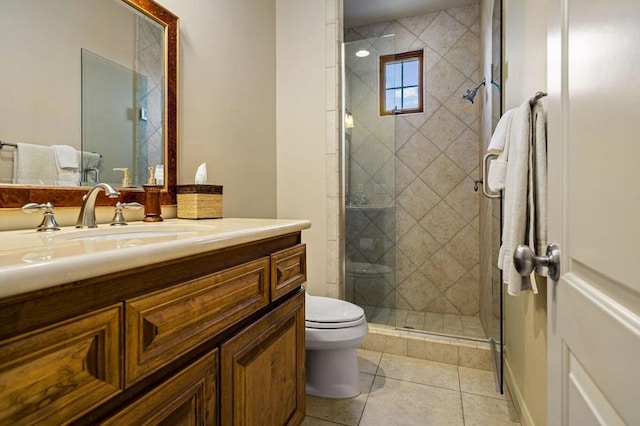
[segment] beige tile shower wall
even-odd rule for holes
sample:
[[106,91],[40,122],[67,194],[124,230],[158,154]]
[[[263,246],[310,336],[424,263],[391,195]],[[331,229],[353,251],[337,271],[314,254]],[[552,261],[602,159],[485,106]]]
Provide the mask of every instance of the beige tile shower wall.
[[[395,145],[392,149],[395,162],[396,225],[395,229],[396,259],[397,309],[469,315],[479,314],[479,195],[473,189],[479,166],[479,118],[478,101],[473,106],[460,98],[466,89],[474,87],[481,78],[479,68],[479,4],[349,29],[344,36],[346,42],[395,34],[396,53],[424,48],[425,64],[425,113],[395,117]],[[373,118],[377,113],[377,74],[364,72],[353,85],[352,112],[356,121],[352,136],[352,147],[371,139],[376,127],[380,126],[379,117]],[[385,164],[380,164],[375,171],[368,166],[376,161],[362,150],[357,168],[361,182],[351,182],[351,186],[362,184],[366,195],[370,200],[376,195],[368,183]]]
[[137,89],[138,99],[146,110],[146,120],[137,120],[138,132],[138,176],[143,178],[137,184],[146,183],[147,167],[164,164],[163,133],[163,83],[164,71],[162,49],[163,31],[156,23],[152,23],[145,19],[138,17],[136,21],[137,34],[136,41],[136,71],[146,77],[146,85]]

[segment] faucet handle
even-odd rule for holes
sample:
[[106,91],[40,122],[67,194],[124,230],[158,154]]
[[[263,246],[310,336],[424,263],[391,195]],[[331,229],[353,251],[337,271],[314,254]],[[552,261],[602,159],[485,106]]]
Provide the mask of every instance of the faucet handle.
[[138,210],[144,206],[141,204],[136,202],[132,202],[126,203],[117,202],[115,207],[115,211],[114,216],[110,224],[112,226],[122,226],[127,225],[126,220],[123,213],[123,209]]
[[39,232],[45,232],[56,231],[61,230],[54,216],[54,206],[49,202],[42,204],[34,203],[30,203],[26,204],[22,207],[22,211],[29,214],[44,210],[44,216],[42,222],[38,225],[37,230]]

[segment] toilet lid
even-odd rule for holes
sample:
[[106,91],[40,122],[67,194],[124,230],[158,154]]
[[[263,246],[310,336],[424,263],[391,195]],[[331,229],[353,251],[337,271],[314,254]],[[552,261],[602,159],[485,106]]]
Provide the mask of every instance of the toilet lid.
[[364,321],[364,310],[360,307],[351,303],[342,300],[325,297],[313,296],[306,294],[306,305],[305,314],[307,323],[326,324],[333,324],[333,326],[347,327],[359,324]]

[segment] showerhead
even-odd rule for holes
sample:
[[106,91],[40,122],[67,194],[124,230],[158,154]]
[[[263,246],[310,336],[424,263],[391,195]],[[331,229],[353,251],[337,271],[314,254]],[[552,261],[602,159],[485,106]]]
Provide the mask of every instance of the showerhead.
[[474,103],[474,100],[477,94],[478,89],[482,86],[486,84],[484,78],[483,81],[476,86],[475,88],[471,89],[467,89],[466,93],[462,95],[462,98],[468,101],[472,104]]
[[[484,80],[475,87],[476,88],[471,89],[467,89],[466,93],[462,95],[462,99],[464,99],[468,101],[472,104],[474,103],[474,100],[480,87],[486,84],[486,80],[482,79]],[[490,84],[494,86],[499,90],[500,90],[500,86],[497,82],[492,80]]]
[[474,103],[475,95],[476,97],[478,88],[473,88],[475,89],[467,89],[466,93],[462,95],[462,98],[468,101],[472,104]]

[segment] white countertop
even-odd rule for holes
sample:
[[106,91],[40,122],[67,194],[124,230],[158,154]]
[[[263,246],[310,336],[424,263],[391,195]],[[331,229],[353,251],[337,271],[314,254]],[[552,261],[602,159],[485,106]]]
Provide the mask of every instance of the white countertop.
[[[54,232],[37,232],[33,230],[8,231],[0,232],[0,298],[28,292],[53,286],[156,263],[299,231],[310,227],[310,222],[305,220],[259,219],[240,219],[227,218],[208,220],[192,220],[170,219],[158,223],[131,222],[128,226],[114,227],[104,224],[94,229],[78,229],[68,226]],[[108,233],[112,239],[73,239],[80,237],[100,236]],[[116,237],[117,233],[127,233],[122,238]]]

